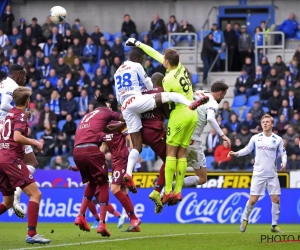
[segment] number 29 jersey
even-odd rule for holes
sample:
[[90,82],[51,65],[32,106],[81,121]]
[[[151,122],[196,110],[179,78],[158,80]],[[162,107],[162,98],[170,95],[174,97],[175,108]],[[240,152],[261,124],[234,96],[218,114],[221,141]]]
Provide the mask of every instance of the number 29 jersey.
[[122,105],[124,101],[128,96],[133,95],[142,95],[141,93],[143,88],[145,88],[145,84],[150,81],[144,69],[141,64],[135,62],[129,61],[125,61],[118,69],[116,72],[114,76],[115,84],[116,95],[118,102]]

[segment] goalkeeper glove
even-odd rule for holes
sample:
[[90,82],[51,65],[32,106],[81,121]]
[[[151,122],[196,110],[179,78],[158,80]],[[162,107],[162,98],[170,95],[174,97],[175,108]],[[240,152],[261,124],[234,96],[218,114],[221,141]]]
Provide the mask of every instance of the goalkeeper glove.
[[142,43],[140,42],[134,38],[130,38],[126,41],[125,45],[129,47],[135,47],[133,46],[140,47],[138,46]]

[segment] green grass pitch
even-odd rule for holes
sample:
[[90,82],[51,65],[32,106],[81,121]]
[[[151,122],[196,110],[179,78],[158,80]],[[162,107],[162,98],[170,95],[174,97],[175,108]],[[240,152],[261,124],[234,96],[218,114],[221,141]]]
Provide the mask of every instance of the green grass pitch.
[[[246,250],[269,249],[291,250],[300,249],[300,242],[261,243],[261,235],[266,235],[270,237],[277,235],[270,232],[270,225],[249,224],[246,233],[239,233],[239,225],[219,225],[197,224],[141,224],[141,233],[135,233],[121,232],[127,228],[128,224],[124,225],[122,229],[117,229],[115,224],[108,224],[108,228],[111,234],[110,238],[103,238],[93,229],[88,233],[80,231],[74,224],[42,223],[38,224],[38,232],[53,241],[48,245],[29,245],[25,243],[26,230],[27,225],[24,223],[0,223],[1,232],[0,241],[0,249],[10,250],[49,249],[72,249],[91,250],[95,249],[108,250],[184,250]],[[285,235],[293,235],[296,241],[300,235],[300,225],[279,225],[284,232],[281,236],[282,240]]]

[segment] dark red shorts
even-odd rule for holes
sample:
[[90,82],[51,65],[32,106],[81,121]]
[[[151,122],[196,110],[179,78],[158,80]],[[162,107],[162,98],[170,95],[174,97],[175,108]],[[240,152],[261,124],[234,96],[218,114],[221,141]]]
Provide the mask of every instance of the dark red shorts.
[[163,162],[165,162],[166,156],[166,131],[164,130],[160,130],[148,128],[143,128],[141,131],[143,144],[145,144],[151,147],[152,150],[161,158]]
[[89,182],[94,182],[98,184],[101,184],[108,181],[108,169],[105,161],[105,157],[103,153],[101,152],[100,152],[99,148],[94,146],[89,146],[91,147],[79,148],[75,148],[73,152],[73,154],[74,160],[80,172],[82,178],[82,182],[85,183]]
[[14,195],[15,188],[18,187],[23,188],[27,186],[35,181],[32,175],[29,171],[27,167],[24,163],[25,162],[16,162],[14,163],[0,163],[0,192],[1,190],[3,196],[9,196]]
[[112,184],[120,185],[126,187],[125,183],[123,183],[123,178],[126,173],[127,165],[128,158],[126,159],[121,159],[115,160],[117,161],[112,160]]

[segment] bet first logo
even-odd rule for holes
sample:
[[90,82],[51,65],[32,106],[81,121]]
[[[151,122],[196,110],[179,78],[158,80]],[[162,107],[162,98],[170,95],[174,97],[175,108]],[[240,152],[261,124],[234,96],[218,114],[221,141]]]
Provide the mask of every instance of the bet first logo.
[[261,235],[260,239],[260,243],[272,243],[289,242],[300,242],[300,235],[290,235],[278,234],[276,235]]

